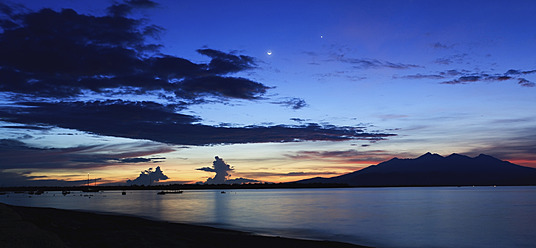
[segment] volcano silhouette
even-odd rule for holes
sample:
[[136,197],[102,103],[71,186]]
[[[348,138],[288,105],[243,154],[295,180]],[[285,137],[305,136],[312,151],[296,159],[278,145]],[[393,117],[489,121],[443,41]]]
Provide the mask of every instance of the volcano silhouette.
[[483,185],[536,185],[536,169],[518,165],[483,154],[473,158],[455,153],[445,157],[437,154],[427,153],[415,159],[402,159],[396,158],[350,173],[339,176],[328,178],[319,177],[297,181],[297,183],[332,183],[347,184],[351,186],[460,186]]

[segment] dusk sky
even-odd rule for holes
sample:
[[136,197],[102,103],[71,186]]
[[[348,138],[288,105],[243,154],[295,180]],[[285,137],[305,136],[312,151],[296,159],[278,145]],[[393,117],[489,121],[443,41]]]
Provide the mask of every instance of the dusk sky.
[[193,183],[214,180],[218,166],[223,166],[226,179],[255,180],[266,182],[285,182],[320,176],[329,177],[351,172],[395,157],[413,158],[428,152],[446,155],[457,153],[473,156],[483,153],[524,166],[536,167],[536,1],[273,1],[163,1],[137,0],[126,1],[38,0],[32,1],[0,1],[0,186],[35,185],[77,185],[85,183],[89,174],[101,184],[123,184],[138,177],[141,171],[159,166],[167,178],[158,183]]

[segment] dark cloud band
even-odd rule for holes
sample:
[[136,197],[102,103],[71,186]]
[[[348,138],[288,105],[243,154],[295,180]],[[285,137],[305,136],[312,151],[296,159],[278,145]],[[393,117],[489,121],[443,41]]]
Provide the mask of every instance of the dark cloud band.
[[0,19],[0,26],[3,31],[0,35],[0,91],[19,93],[42,97],[64,98],[82,95],[87,90],[102,94],[103,90],[117,89],[123,87],[135,87],[140,95],[148,91],[159,90],[175,93],[177,97],[190,99],[210,95],[226,98],[256,99],[265,93],[270,87],[247,79],[228,76],[228,74],[256,68],[255,59],[249,56],[232,54],[210,49],[199,49],[198,52],[211,58],[209,64],[198,64],[180,57],[157,53],[161,45],[148,43],[146,38],[158,34],[162,28],[152,25],[144,25],[143,21],[126,17],[126,14],[134,7],[149,7],[155,5],[150,1],[128,1],[123,4],[116,4],[109,8],[110,15],[102,16],[82,15],[71,9],[64,9],[60,12],[48,9],[27,13],[11,13],[8,18]]
[[322,141],[366,140],[381,140],[396,135],[389,133],[368,133],[363,128],[343,126],[323,126],[312,123],[301,125],[249,126],[243,127],[226,127],[197,124],[198,118],[192,116],[176,113],[176,106],[163,105],[150,102],[96,101],[94,102],[20,103],[23,107],[19,108],[15,107],[0,110],[0,117],[11,122],[36,126],[41,125],[48,125],[80,130],[102,135],[151,140],[166,143],[182,145],[196,145],[275,142]]

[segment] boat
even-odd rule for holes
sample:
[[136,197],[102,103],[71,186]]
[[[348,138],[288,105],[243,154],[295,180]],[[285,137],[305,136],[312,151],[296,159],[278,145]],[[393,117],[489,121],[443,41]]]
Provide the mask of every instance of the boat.
[[122,195],[126,195],[126,191],[124,191],[123,190]]
[[[89,173],[88,172],[87,187],[88,188],[84,189],[80,190],[83,192],[99,192],[99,189],[95,188],[91,188],[90,185]],[[96,178],[95,181],[95,187],[97,186],[96,183]]]
[[157,193],[158,195],[173,194],[181,194],[184,192],[180,190],[169,190],[167,191],[161,191]]

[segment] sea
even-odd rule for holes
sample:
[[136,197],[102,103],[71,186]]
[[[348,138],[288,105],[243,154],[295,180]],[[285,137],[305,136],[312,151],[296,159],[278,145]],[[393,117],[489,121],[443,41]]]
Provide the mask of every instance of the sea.
[[416,187],[382,188],[279,189],[198,190],[186,190],[181,194],[158,195],[156,191],[127,191],[124,196],[121,191],[107,191],[94,193],[72,192],[64,196],[59,192],[46,192],[40,195],[31,195],[24,193],[10,193],[0,196],[0,202],[21,206],[46,207],[137,216],[155,220],[203,225],[250,232],[263,235],[322,240],[331,240],[378,247],[428,247],[536,247],[536,187],[502,186],[498,187]]

